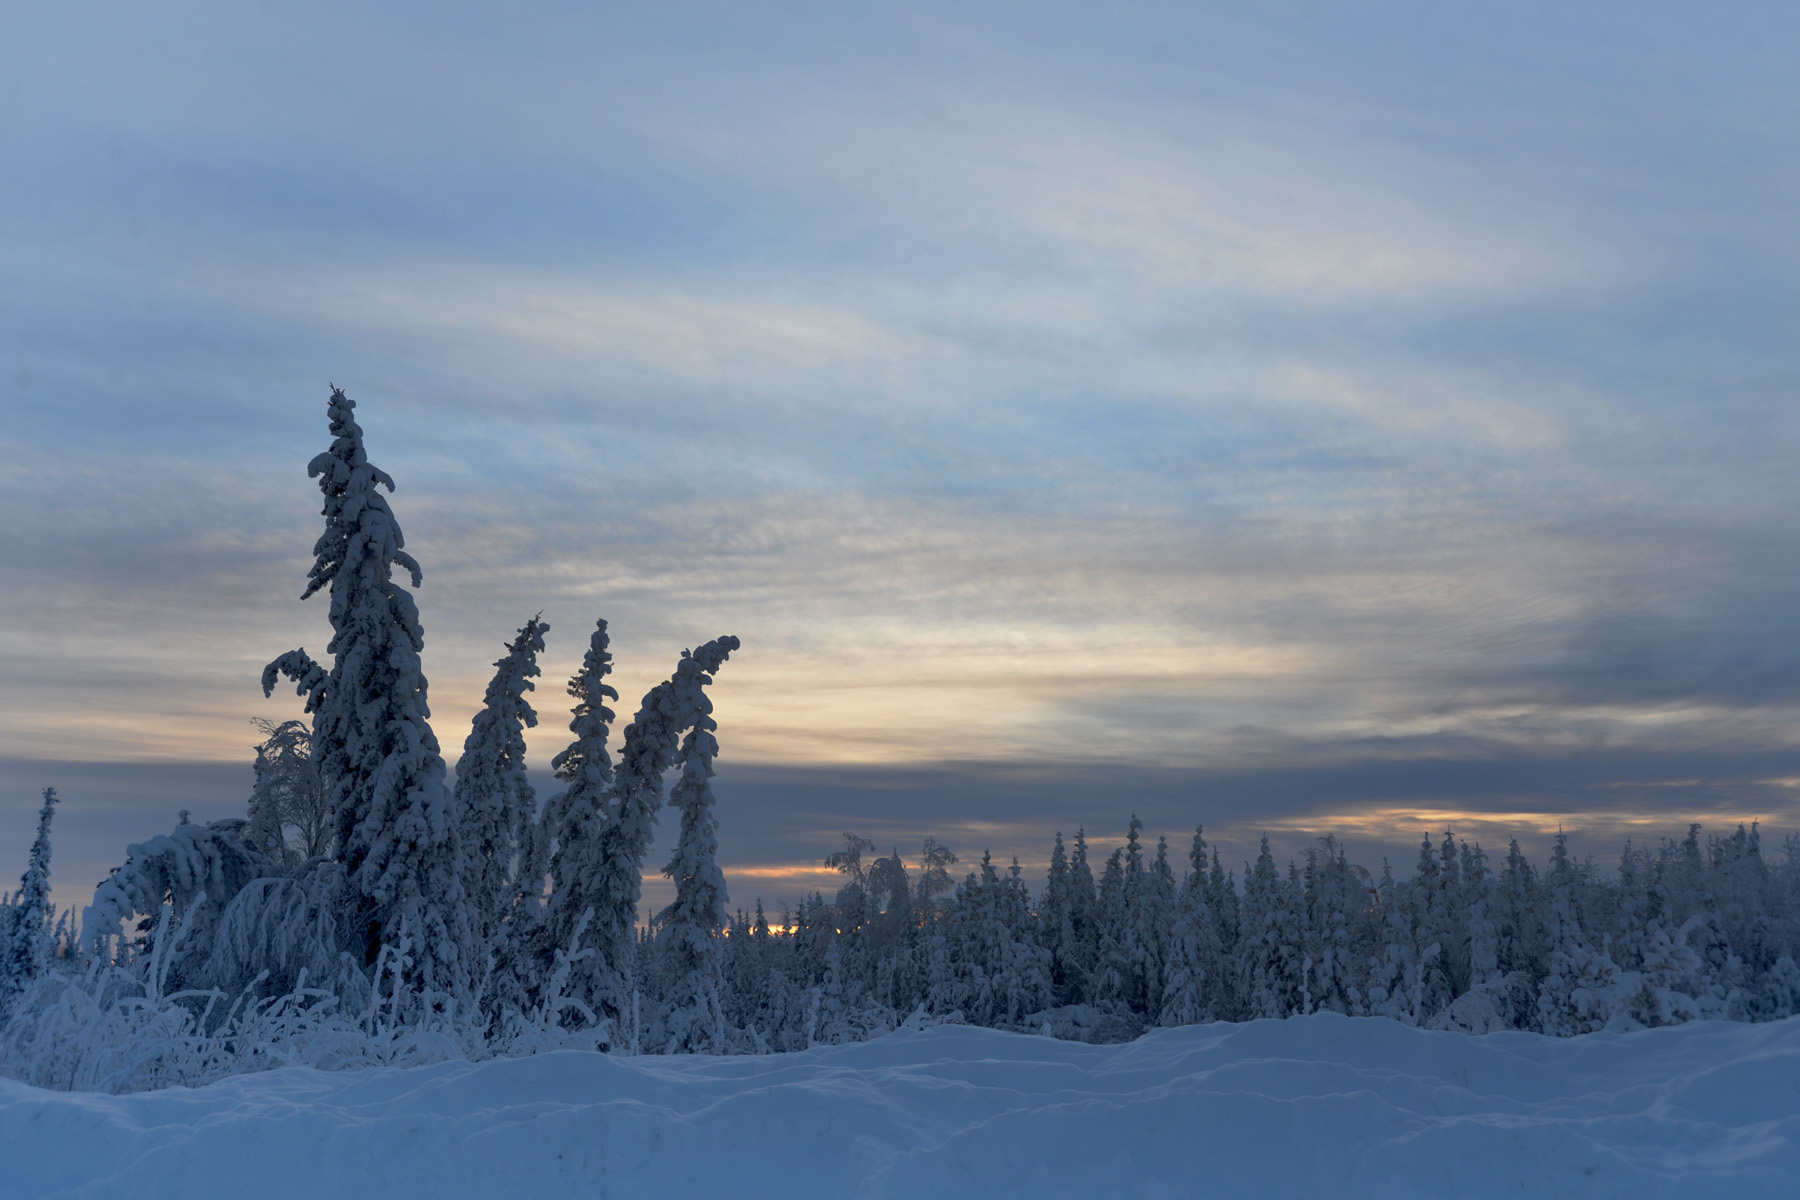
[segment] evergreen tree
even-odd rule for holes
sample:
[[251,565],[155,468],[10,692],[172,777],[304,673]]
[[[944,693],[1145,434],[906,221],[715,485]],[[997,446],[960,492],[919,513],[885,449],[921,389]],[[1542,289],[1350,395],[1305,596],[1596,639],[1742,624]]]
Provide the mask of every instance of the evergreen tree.
[[1307,974],[1306,989],[1312,1011],[1326,1010],[1346,1014],[1357,1011],[1363,1003],[1354,961],[1352,925],[1359,913],[1361,888],[1334,837],[1323,838],[1319,847],[1308,851],[1303,892],[1303,944]]
[[[1238,957],[1241,926],[1240,908],[1234,876],[1223,869],[1217,848],[1213,847],[1212,860],[1206,884],[1206,903],[1212,916],[1222,964],[1235,963]],[[1222,968],[1215,976],[1212,992],[1214,1013],[1221,1019],[1238,1019],[1244,1006],[1237,987],[1239,972]]]
[[1496,898],[1498,970],[1506,977],[1506,1008],[1504,1014],[1512,1028],[1528,1028],[1535,1024],[1537,993],[1544,975],[1543,958],[1544,933],[1538,898],[1539,886],[1535,872],[1522,853],[1516,839],[1511,839]]
[[1666,887],[1654,877],[1644,891],[1638,915],[1642,925],[1641,935],[1632,940],[1635,950],[1632,974],[1621,975],[1618,1011],[1627,1023],[1653,1028],[1698,1019],[1702,1013],[1691,993],[1702,963],[1669,919]]
[[1486,864],[1486,857],[1479,846],[1464,842],[1461,852],[1461,908],[1465,917],[1470,986],[1433,1022],[1433,1027],[1483,1034],[1513,1027],[1509,1013],[1515,1006],[1508,998],[1508,986],[1499,966],[1499,929],[1494,916],[1496,901],[1494,878]]
[[1267,835],[1262,836],[1255,867],[1247,869],[1243,901],[1239,967],[1240,991],[1246,1005],[1246,1019],[1286,1017],[1291,1011],[1293,1000],[1288,973],[1288,961],[1292,952],[1290,923],[1285,886],[1272,858]]
[[670,800],[682,812],[678,843],[663,873],[676,883],[676,898],[657,918],[664,984],[657,1038],[664,1052],[723,1052],[729,1051],[721,998],[722,972],[718,942],[725,918],[726,884],[716,861],[717,837],[710,782],[718,750],[711,704],[703,689],[740,641],[727,635],[684,655],[671,682],[670,705],[686,734],[679,755],[680,774]]
[[[631,930],[613,918],[625,889],[614,873],[619,865],[606,860],[604,832],[609,822],[614,772],[606,742],[615,713],[605,704],[619,695],[605,680],[611,669],[606,620],[598,620],[580,670],[568,681],[567,692],[576,702],[569,727],[575,739],[551,761],[555,776],[565,787],[546,800],[535,845],[550,848],[548,868],[551,884],[544,925],[544,942],[570,956],[571,970],[565,993],[580,1002],[592,1018],[604,1015],[615,1022],[622,1016],[621,997],[627,992],[625,964],[628,946],[619,939]],[[577,927],[583,930],[582,945],[574,944]],[[635,892],[629,902],[635,910]]]
[[1092,973],[1091,1002],[1113,1009],[1129,1009],[1131,969],[1127,928],[1129,917],[1126,894],[1125,850],[1120,846],[1109,855],[1098,887],[1095,908],[1096,943]]
[[1019,861],[1014,857],[1006,877],[1001,880],[998,895],[999,923],[1004,935],[1003,954],[997,989],[997,1002],[1001,1023],[1014,1028],[1021,1028],[1026,1017],[1049,1008],[1054,1001],[1050,972],[1051,954],[1039,944],[1033,922],[1029,892],[1022,879]]
[[1177,889],[1168,857],[1167,838],[1159,835],[1156,854],[1145,873],[1138,901],[1135,960],[1141,964],[1144,1015],[1152,1024],[1159,1020],[1173,953],[1173,933],[1176,916]]
[[1096,976],[1099,966],[1099,914],[1098,891],[1090,863],[1084,828],[1077,828],[1070,865],[1069,919],[1073,935],[1073,949],[1069,959],[1070,1002],[1092,1002],[1095,996]]
[[1212,1019],[1216,1011],[1215,982],[1222,965],[1215,921],[1208,905],[1207,847],[1202,827],[1196,826],[1189,856],[1190,867],[1177,898],[1170,937],[1166,979],[1160,1006],[1159,1023],[1167,1027],[1192,1024]]
[[384,946],[400,952],[401,975],[415,991],[430,993],[433,1004],[469,997],[475,945],[460,881],[456,829],[443,759],[430,725],[426,682],[419,659],[424,640],[412,596],[392,578],[396,566],[407,572],[416,588],[422,577],[381,489],[394,490],[393,479],[368,461],[351,399],[334,386],[327,409],[333,445],[308,465],[324,496],[325,530],[314,547],[315,559],[302,600],[322,591],[329,592],[332,666],[328,672],[299,649],[285,654],[264,668],[264,694],[272,692],[278,673],[292,679],[313,717],[313,751],[335,815],[335,840],[344,870],[351,937],[364,962],[372,967]]
[[1449,962],[1455,938],[1451,925],[1450,898],[1453,882],[1445,877],[1428,834],[1422,841],[1415,875],[1405,893],[1409,907],[1414,944],[1413,957],[1417,969],[1416,1017],[1422,1024],[1447,1007],[1454,996]]
[[1057,1002],[1064,1004],[1077,1002],[1081,991],[1081,974],[1074,922],[1073,879],[1062,834],[1057,831],[1040,914],[1039,928],[1041,943],[1051,956],[1051,983]]
[[1418,1022],[1418,970],[1411,915],[1400,887],[1395,880],[1390,866],[1384,861],[1382,878],[1377,893],[1380,931],[1368,972],[1368,1015],[1388,1017],[1411,1025]]
[[1160,1003],[1161,971],[1159,937],[1159,897],[1153,893],[1154,870],[1146,867],[1141,839],[1142,824],[1135,813],[1130,818],[1124,861],[1124,918],[1120,939],[1123,958],[1124,1000],[1134,1012],[1153,1017],[1153,1001]]
[[44,972],[52,946],[50,922],[52,914],[49,898],[50,828],[58,797],[54,788],[43,789],[37,830],[17,897],[0,912],[9,919],[0,929],[6,936],[4,961],[0,961],[0,1024],[4,1024],[21,994]]
[[522,904],[535,910],[543,884],[537,861],[536,797],[526,772],[524,730],[536,726],[538,716],[528,701],[548,625],[533,617],[510,644],[487,688],[483,708],[476,713],[457,766],[453,799],[457,815],[462,862],[460,875],[474,932],[481,945],[491,947],[502,926]]
[[1539,990],[1537,1005],[1539,1031],[1556,1036],[1567,1036],[1603,1029],[1612,1017],[1612,1003],[1616,988],[1616,970],[1610,959],[1590,944],[1582,915],[1579,874],[1568,857],[1565,835],[1559,832],[1554,843],[1552,868],[1546,881],[1545,925],[1548,935],[1548,951],[1544,959],[1546,974]]

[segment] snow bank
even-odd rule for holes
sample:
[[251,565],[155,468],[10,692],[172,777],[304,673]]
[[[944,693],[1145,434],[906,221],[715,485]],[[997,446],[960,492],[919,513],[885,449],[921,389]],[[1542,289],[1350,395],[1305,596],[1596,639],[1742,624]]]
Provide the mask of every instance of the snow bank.
[[6,1197],[304,1197],[401,1194],[440,1197],[615,1197],[1254,1196],[1259,1197],[1666,1196],[1800,1196],[1800,1018],[1760,1025],[1717,1023],[1561,1040],[1514,1032],[1480,1038],[1329,1015],[1158,1031],[1127,1045],[1091,1046],[965,1027],[900,1032],[869,1043],[765,1057],[616,1058],[590,1053],[333,1073],[294,1069],[127,1097],[55,1093],[0,1080],[0,1192]]

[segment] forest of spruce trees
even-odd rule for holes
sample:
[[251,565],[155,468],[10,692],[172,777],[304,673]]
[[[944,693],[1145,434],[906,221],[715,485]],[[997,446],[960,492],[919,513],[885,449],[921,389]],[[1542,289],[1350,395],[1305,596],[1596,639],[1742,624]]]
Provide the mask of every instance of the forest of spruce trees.
[[[505,649],[451,776],[428,720],[421,625],[407,583],[421,580],[384,493],[394,481],[368,461],[352,401],[334,387],[328,404],[332,445],[309,464],[323,494],[325,525],[303,595],[325,595],[333,634],[322,662],[294,649],[265,669],[265,693],[285,679],[304,698],[307,721],[265,722],[246,816],[192,824],[132,846],[77,923],[49,905],[50,828],[57,796],[48,788],[22,886],[0,909],[0,1071],[47,1086],[127,1090],[297,1062],[337,1066],[578,1046],[635,1053],[766,1053],[864,1039],[902,1027],[953,1021],[1095,1041],[1126,1040],[1152,1027],[1336,1012],[1476,1033],[1516,1028],[1560,1036],[1709,1019],[1768,1021],[1800,1013],[1800,841],[1766,858],[1757,828],[1623,848],[1616,866],[1572,858],[1561,835],[1541,869],[1512,844],[1502,858],[1449,834],[1423,840],[1410,878],[1360,869],[1329,836],[1282,865],[1264,844],[1239,876],[1201,836],[1149,845],[1135,816],[1125,843],[1098,857],[1080,832],[1054,840],[1047,880],[1034,891],[1016,862],[969,864],[931,838],[910,862],[852,833],[829,859],[843,885],[776,913],[728,911],[711,782],[718,744],[706,689],[739,642],[725,635],[682,653],[671,676],[644,696],[613,752],[608,624],[597,620],[569,693],[571,741],[551,762],[560,790],[540,800],[526,776],[524,734],[548,626],[533,616]],[[641,921],[642,876],[663,806],[679,830],[664,872],[675,900]]]

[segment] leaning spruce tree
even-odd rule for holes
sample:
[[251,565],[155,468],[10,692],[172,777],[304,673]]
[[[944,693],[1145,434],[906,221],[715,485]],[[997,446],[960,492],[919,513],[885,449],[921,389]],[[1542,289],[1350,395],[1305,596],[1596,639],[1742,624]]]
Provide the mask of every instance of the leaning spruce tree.
[[680,723],[688,729],[678,759],[681,771],[670,800],[682,813],[678,845],[663,873],[677,884],[676,900],[658,916],[664,985],[659,1025],[664,1052],[727,1052],[728,1046],[721,996],[723,982],[720,937],[726,918],[727,890],[717,859],[717,829],[710,781],[719,747],[705,687],[739,641],[729,635],[685,654],[672,681],[672,698]]
[[483,707],[476,713],[457,768],[453,798],[461,856],[460,877],[478,946],[490,947],[503,922],[511,915],[522,890],[533,905],[541,891],[541,871],[536,871],[536,796],[526,773],[524,730],[536,726],[538,716],[526,697],[539,670],[536,662],[549,626],[534,616],[509,645],[487,688]]
[[373,966],[384,948],[399,954],[402,978],[432,1004],[463,1003],[469,998],[473,942],[458,871],[457,839],[444,761],[428,721],[427,686],[420,660],[423,638],[414,600],[392,575],[398,565],[418,587],[421,575],[381,489],[394,490],[394,480],[368,461],[351,399],[334,386],[327,406],[333,445],[308,465],[323,494],[325,526],[302,600],[322,591],[329,592],[332,666],[328,672],[299,649],[282,655],[263,670],[264,692],[271,693],[278,673],[292,679],[313,717],[314,747],[334,812],[352,949]]
[[602,940],[594,917],[607,911],[610,902],[604,886],[608,865],[603,852],[603,834],[609,822],[614,774],[607,742],[614,713],[605,700],[618,700],[618,692],[604,681],[611,669],[606,620],[598,620],[580,670],[569,682],[567,692],[576,702],[569,728],[575,736],[571,744],[552,760],[552,769],[565,787],[546,801],[536,845],[550,850],[548,865],[551,888],[545,919],[545,945],[566,951],[571,969],[564,993],[587,1007],[590,1016],[598,1016],[599,992],[617,993],[618,948]]
[[663,774],[678,761],[682,736],[702,715],[692,705],[701,683],[695,678],[716,671],[739,640],[728,635],[684,654],[674,677],[653,687],[644,697],[632,724],[626,728],[613,790],[610,816],[600,833],[596,857],[601,870],[588,888],[595,911],[587,931],[587,944],[596,951],[590,968],[593,1014],[621,1029],[634,1011],[634,966],[643,863],[654,834],[656,816],[664,800]]

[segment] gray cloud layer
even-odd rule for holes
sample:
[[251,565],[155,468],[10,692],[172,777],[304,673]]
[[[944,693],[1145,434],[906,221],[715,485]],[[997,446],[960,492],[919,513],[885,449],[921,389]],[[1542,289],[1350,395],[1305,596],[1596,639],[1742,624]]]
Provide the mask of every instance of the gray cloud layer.
[[[1329,9],[1006,10],[566,12],[530,20],[385,7],[300,16],[197,5],[169,14],[98,4],[24,13],[0,58],[0,391],[4,391],[0,756],[61,761],[247,759],[248,717],[292,708],[256,694],[260,664],[295,643],[323,649],[321,606],[296,606],[318,507],[303,464],[321,445],[325,379],[358,398],[374,458],[401,481],[395,508],[428,574],[422,604],[439,732],[453,757],[500,642],[539,607],[553,624],[536,753],[560,744],[559,688],[595,615],[612,619],[627,707],[687,646],[728,630],[746,639],[718,685],[727,761],[765,771],[922,770],[1003,796],[1007,829],[1071,816],[1089,773],[1130,769],[1262,799],[1241,821],[1302,822],[1367,811],[1565,813],[1786,815],[1800,760],[1797,350],[1795,17],[1611,6],[1457,17],[1432,6]],[[831,809],[770,804],[768,827],[796,832]],[[990,781],[1046,763],[1064,783],[995,791]]]

